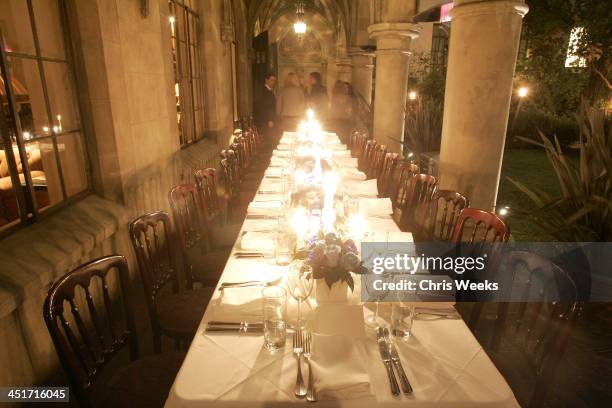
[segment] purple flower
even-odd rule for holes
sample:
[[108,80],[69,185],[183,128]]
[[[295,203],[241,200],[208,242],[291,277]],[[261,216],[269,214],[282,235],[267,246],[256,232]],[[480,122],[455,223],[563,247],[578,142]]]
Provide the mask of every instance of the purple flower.
[[359,258],[355,253],[351,252],[345,252],[341,257],[340,262],[340,266],[347,271],[353,271],[359,266],[360,262]]

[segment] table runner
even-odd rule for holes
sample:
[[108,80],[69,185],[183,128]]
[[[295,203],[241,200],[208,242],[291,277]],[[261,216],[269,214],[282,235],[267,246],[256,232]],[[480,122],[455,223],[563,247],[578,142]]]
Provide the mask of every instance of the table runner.
[[[224,292],[217,290],[206,311],[171,390],[165,406],[169,408],[192,407],[230,407],[285,406],[308,403],[293,396],[293,386],[295,382],[296,360],[292,353],[290,334],[285,348],[276,354],[269,354],[263,347],[263,336],[259,334],[205,334],[204,329],[209,320],[259,320],[257,300],[261,287],[240,288],[241,293],[224,295],[253,300],[250,304],[228,309],[222,298]],[[371,329],[366,330],[363,340],[367,355],[365,363],[370,378],[371,394],[368,398],[340,400],[320,400],[315,404],[322,406],[370,407],[376,405],[384,406],[439,407],[512,407],[519,406],[510,388],[463,321],[447,319],[428,321],[416,319],[413,326],[413,337],[407,342],[396,341],[405,368],[414,389],[413,396],[394,398],[390,393],[386,372],[379,355],[375,335]],[[230,256],[219,282],[270,279],[282,272],[282,267],[272,265],[274,259],[240,259]],[[391,217],[367,217],[370,228],[389,232],[408,241],[412,241],[411,234],[399,234],[399,230]],[[275,227],[275,221],[246,219],[238,237],[246,232]],[[360,282],[357,278],[355,290],[349,298],[349,304],[360,305]],[[304,309],[307,316],[315,312],[315,302],[312,295]],[[295,301],[288,297],[289,318],[295,315]],[[290,132],[285,132],[281,144],[286,145],[295,135]],[[327,133],[327,138],[336,146],[340,144],[336,135]],[[381,303],[380,308],[382,317],[388,316],[388,306]],[[334,314],[321,308],[316,312],[329,317]],[[350,173],[354,178],[361,178],[354,167]],[[364,319],[372,312],[363,306]],[[260,190],[269,183],[264,177]],[[280,155],[274,157],[286,157],[284,151],[277,151]],[[234,251],[238,249],[239,239],[234,247]],[[341,323],[336,328],[343,331]]]

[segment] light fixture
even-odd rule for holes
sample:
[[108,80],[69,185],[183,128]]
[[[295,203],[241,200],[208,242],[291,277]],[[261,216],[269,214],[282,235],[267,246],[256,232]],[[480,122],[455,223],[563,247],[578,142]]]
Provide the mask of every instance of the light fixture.
[[408,95],[409,100],[416,100],[417,98],[417,92],[413,90],[414,91],[410,91]]
[[528,88],[523,86],[518,89],[517,93],[520,98],[523,98],[527,96],[529,92],[529,90]]
[[501,217],[504,217],[508,215],[510,211],[510,207],[508,206],[504,206],[498,212]]
[[299,35],[305,34],[307,29],[307,25],[306,24],[303,20],[304,14],[304,7],[302,2],[297,2],[296,7],[296,21],[293,26],[294,30],[295,33]]

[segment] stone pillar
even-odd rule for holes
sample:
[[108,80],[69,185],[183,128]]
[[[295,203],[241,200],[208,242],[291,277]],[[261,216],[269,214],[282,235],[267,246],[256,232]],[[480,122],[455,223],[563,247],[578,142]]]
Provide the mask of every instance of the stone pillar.
[[372,88],[373,70],[374,66],[373,61],[373,55],[364,51],[357,47],[349,50],[349,54],[352,60],[352,69],[351,82],[356,93],[358,93],[369,105],[371,102]]
[[[347,82],[351,82],[351,59],[347,57],[338,57],[335,62],[336,66],[336,80],[346,81]],[[330,85],[333,87],[333,84]]]
[[408,50],[411,38],[418,37],[417,26],[411,23],[393,22],[385,22],[368,26],[370,37],[376,40],[377,47],[376,52],[376,83],[374,107],[373,136],[380,143],[386,145],[390,152],[401,152],[404,128],[404,122],[407,84],[408,76]]
[[528,6],[522,1],[492,0],[488,1],[474,0],[455,0],[455,6],[451,13],[452,19],[452,33],[450,37],[439,170],[440,188],[456,190],[468,196],[473,207],[489,210],[495,210],[512,90],[512,86],[523,16],[528,12]]

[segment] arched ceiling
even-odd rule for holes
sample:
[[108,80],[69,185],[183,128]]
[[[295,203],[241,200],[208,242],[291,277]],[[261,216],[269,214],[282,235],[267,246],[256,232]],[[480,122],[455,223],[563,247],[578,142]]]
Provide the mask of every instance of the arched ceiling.
[[[357,6],[357,1],[353,0],[301,0],[305,10],[305,14],[314,13],[321,15],[327,22],[329,26],[334,27],[340,26],[343,27],[348,39],[350,35],[351,24],[349,24],[354,13],[352,9]],[[297,0],[245,0],[248,10],[248,14],[250,33],[254,27],[255,21],[259,20],[261,29],[266,30],[270,28],[274,22],[282,16],[295,12]]]

